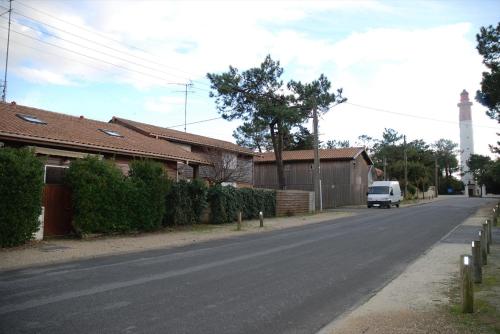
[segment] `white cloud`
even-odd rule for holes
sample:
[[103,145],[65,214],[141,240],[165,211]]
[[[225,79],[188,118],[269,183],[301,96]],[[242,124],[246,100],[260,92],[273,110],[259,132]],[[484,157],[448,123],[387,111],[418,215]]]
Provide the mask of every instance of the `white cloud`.
[[75,85],[75,83],[69,80],[64,76],[58,73],[53,72],[48,70],[43,70],[24,67],[16,69],[17,75],[24,77],[28,81],[35,83],[40,83],[44,84],[47,83],[57,85]]
[[160,96],[161,97],[148,98],[145,100],[144,107],[146,111],[150,111],[152,112],[166,114],[174,112],[178,112],[182,109],[183,112],[184,108],[184,98],[182,97]]

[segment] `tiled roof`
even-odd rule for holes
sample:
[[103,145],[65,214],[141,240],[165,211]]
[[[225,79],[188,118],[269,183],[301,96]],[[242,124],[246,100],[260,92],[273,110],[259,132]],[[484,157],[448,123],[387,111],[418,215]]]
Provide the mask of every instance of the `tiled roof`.
[[[364,148],[358,147],[353,147],[349,148],[329,149],[319,149],[320,156],[320,160],[349,160],[354,159],[360,154],[364,152],[365,158],[371,165],[372,163],[370,159],[365,152]],[[296,151],[283,151],[283,161],[310,161],[314,160],[314,150],[298,150]],[[253,160],[257,163],[264,162],[275,162],[275,156],[274,152],[266,152],[257,157]]]
[[[46,143],[52,146],[75,147],[91,151],[115,153],[131,156],[138,156],[155,158],[164,160],[183,161],[188,160],[195,163],[210,164],[205,158],[197,154],[184,150],[178,146],[169,142],[148,137],[119,125],[78,117],[43,110],[9,103],[0,103],[0,138],[29,143],[40,144]],[[24,120],[18,115],[27,115],[36,117],[45,124],[38,124]],[[107,130],[119,134],[119,136],[111,136],[102,131]]]
[[212,138],[180,131],[161,127],[138,122],[116,117],[115,117],[109,122],[120,124],[129,128],[150,136],[163,138],[170,141],[186,144],[192,144],[217,148],[248,155],[256,155],[258,154],[248,149],[227,141],[220,140]]

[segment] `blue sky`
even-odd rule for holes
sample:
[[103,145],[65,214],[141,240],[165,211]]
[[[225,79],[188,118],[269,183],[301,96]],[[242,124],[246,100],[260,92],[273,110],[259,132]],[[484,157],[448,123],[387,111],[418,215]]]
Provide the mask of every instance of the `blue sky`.
[[[407,135],[409,140],[421,138],[431,143],[442,137],[459,141],[457,105],[462,88],[468,90],[472,99],[479,86],[483,66],[475,48],[475,35],[481,26],[498,23],[500,10],[500,1],[490,1],[197,1],[45,1],[15,0],[14,4],[7,100],[34,107],[105,121],[117,116],[167,127],[184,124],[184,84],[193,81],[187,99],[187,123],[217,118],[214,102],[208,97],[209,85],[205,77],[207,72],[223,72],[231,65],[243,69],[259,65],[267,54],[280,61],[285,70],[285,79],[311,81],[323,73],[332,81],[334,89],[342,87],[349,103],[334,108],[320,120],[321,139],[348,139],[354,145],[358,136],[364,134],[379,138],[384,128],[392,128]],[[484,115],[485,108],[473,103],[473,116],[476,153],[489,154],[487,144],[496,142],[498,125]],[[219,120],[186,125],[189,132],[232,141],[232,132],[240,123]],[[0,45],[5,45],[7,20],[5,13],[0,21]],[[0,6],[7,7],[8,1],[2,0]]]

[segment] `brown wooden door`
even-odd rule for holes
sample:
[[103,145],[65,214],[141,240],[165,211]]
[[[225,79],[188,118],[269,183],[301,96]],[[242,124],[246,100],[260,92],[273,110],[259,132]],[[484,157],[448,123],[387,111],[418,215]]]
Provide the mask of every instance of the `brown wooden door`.
[[43,199],[43,204],[45,208],[44,221],[44,237],[49,236],[57,236],[70,234],[73,230],[72,223],[72,210],[71,191],[67,186],[56,184],[47,184],[44,186]]

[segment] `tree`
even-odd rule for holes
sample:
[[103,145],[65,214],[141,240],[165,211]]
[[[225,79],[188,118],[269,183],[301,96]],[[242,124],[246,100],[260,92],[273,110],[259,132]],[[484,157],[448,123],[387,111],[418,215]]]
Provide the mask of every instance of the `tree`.
[[234,131],[233,132],[233,137],[235,138],[238,145],[246,147],[252,150],[257,150],[260,154],[264,151],[268,151],[272,149],[272,145],[267,129],[267,125],[263,123],[255,122],[255,124],[250,122],[245,122]]
[[458,161],[456,156],[457,152],[458,144],[450,140],[446,139],[440,139],[432,145],[435,150],[437,156],[438,166],[441,176],[443,170],[447,179],[449,177],[458,170]]
[[358,139],[355,143],[355,146],[364,147],[365,151],[371,156],[372,155],[374,151],[373,149],[376,141],[370,136],[366,135],[361,135],[357,137],[359,138]]
[[475,180],[481,185],[486,184],[487,178],[487,173],[489,168],[492,163],[491,157],[475,154],[471,154],[470,158],[466,163],[469,168],[469,172],[473,175],[474,180]]
[[220,184],[224,182],[234,182],[245,178],[245,176],[252,172],[250,167],[244,161],[240,161],[235,153],[225,152],[214,149],[206,149],[204,154],[207,159],[212,165],[209,172],[204,177],[210,182],[216,184]]
[[306,127],[299,125],[297,130],[289,135],[289,139],[285,145],[284,143],[284,150],[308,150],[313,149],[314,145],[314,137]]
[[326,148],[330,149],[339,148],[345,148],[350,147],[350,143],[349,140],[328,140],[326,143]]
[[[500,21],[496,27],[491,26],[485,27],[481,27],[480,33],[475,36],[478,43],[476,48],[483,57],[483,61],[489,72],[482,72],[481,90],[476,91],[476,100],[480,103],[488,108],[487,114],[490,118],[495,119],[500,123]],[[498,141],[496,147],[490,144],[490,149],[495,153],[500,153],[500,141]]]
[[285,185],[284,170],[282,155],[284,148],[284,138],[286,133],[295,126],[303,124],[310,115],[312,109],[316,107],[325,112],[332,102],[336,101],[336,96],[329,92],[331,84],[322,74],[319,79],[309,84],[304,84],[293,81],[289,82],[287,86],[292,93],[287,92],[286,87],[281,79],[283,69],[278,61],[274,61],[269,54],[259,67],[249,69],[240,73],[236,68],[230,66],[229,71],[221,74],[208,73],[207,77],[211,83],[210,97],[214,97],[217,108],[225,120],[239,119],[254,125],[266,124],[268,133],[270,137],[275,155],[279,188],[283,189]]

